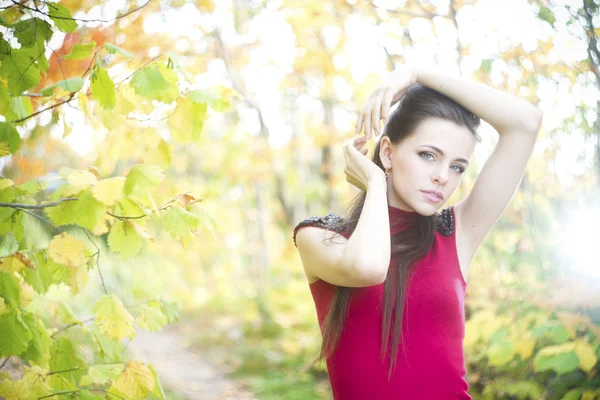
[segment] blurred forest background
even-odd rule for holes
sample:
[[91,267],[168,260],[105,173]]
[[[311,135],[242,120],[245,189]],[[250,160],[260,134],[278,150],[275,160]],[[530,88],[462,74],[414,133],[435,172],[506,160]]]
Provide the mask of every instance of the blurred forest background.
[[[54,18],[52,38],[43,43],[48,65],[25,88],[2,60],[0,114],[20,135],[19,150],[3,152],[1,174],[30,195],[40,188],[51,194],[71,171],[92,171],[98,180],[126,176],[137,163],[160,167],[162,179],[140,189],[137,210],[151,210],[179,193],[194,193],[180,206],[200,217],[178,235],[152,220],[136,231],[135,252],[108,239],[108,229],[90,229],[102,243],[102,275],[92,269],[77,293],[58,283],[42,293],[21,282],[21,295],[48,327],[84,323],[99,295],[115,293],[128,304],[159,297],[177,304],[182,313],[177,329],[200,354],[261,399],[326,399],[331,397],[324,363],[307,368],[319,351],[320,339],[314,306],[291,235],[295,225],[306,217],[345,211],[356,192],[344,179],[341,141],[353,135],[356,112],[385,75],[407,59],[416,59],[527,99],[545,112],[542,131],[520,187],[508,209],[476,253],[468,280],[466,356],[471,395],[477,399],[600,399],[600,263],[598,254],[600,218],[600,2],[596,0],[416,0],[396,1],[328,0],[165,0],[135,1],[61,0],[78,24],[65,28],[66,19]],[[491,127],[483,123],[474,162],[449,205],[456,203],[470,188],[498,137]],[[38,14],[50,1],[0,1],[1,31],[8,41],[11,24]],[[27,242],[47,241],[48,222],[23,211]],[[156,68],[143,77],[128,79],[147,64]],[[92,187],[88,174],[86,180],[68,179],[71,186]],[[69,87],[68,79],[82,77],[82,86]],[[116,90],[104,93],[99,85],[109,81]],[[57,92],[41,90],[61,81]],[[167,388],[168,397],[177,398],[177,388]],[[68,319],[55,307],[69,307]],[[14,369],[22,366],[17,357],[10,358]],[[83,339],[72,333],[73,344]]]

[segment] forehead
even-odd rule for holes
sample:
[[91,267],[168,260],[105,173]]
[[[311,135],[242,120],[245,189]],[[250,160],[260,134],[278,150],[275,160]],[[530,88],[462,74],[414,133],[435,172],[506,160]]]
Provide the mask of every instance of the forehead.
[[452,121],[438,118],[428,118],[418,125],[412,134],[405,139],[406,144],[412,147],[431,145],[440,149],[448,156],[455,158],[462,158],[469,159],[473,152],[476,142],[475,136],[467,127],[459,125]]

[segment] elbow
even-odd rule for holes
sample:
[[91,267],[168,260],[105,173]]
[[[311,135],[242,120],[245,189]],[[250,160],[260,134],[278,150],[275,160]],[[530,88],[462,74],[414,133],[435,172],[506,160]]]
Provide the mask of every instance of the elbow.
[[386,280],[388,270],[387,266],[383,268],[379,266],[371,265],[355,269],[356,274],[359,281],[366,286],[371,286],[378,285],[382,283]]
[[526,130],[537,136],[543,121],[543,115],[544,115],[543,111],[536,107],[533,107],[530,115],[526,119],[527,123],[526,126]]

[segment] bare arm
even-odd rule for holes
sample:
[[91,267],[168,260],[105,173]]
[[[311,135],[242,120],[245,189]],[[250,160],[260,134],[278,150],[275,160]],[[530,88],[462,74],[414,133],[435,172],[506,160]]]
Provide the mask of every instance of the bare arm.
[[367,187],[367,192],[364,206],[357,225],[349,239],[336,240],[329,242],[323,242],[326,236],[326,231],[313,227],[307,227],[299,230],[296,237],[297,245],[306,274],[310,282],[320,279],[335,285],[349,287],[362,287],[375,285],[383,282],[386,277],[391,255],[390,230],[385,178],[371,180]]
[[445,75],[433,69],[416,68],[417,81],[451,98],[493,126],[499,132],[499,140],[493,152],[485,164],[469,195],[455,206],[456,219],[470,258],[481,242],[508,206],[518,187],[533,149],[542,120],[543,113],[533,105],[521,99],[477,82],[454,76]]

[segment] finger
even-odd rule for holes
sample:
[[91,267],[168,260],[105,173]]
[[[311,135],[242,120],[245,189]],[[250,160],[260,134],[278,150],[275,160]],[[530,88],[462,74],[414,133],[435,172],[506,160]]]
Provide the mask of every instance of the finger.
[[384,124],[388,124],[387,123],[389,119],[389,113],[393,97],[394,94],[392,90],[387,90],[382,100],[381,107],[381,114],[384,121]]
[[353,140],[354,147],[358,150],[360,150],[362,146],[366,143],[367,139],[363,136],[358,136],[360,137],[356,137],[354,141]]
[[366,156],[368,152],[368,148],[367,148],[360,150],[360,153],[364,155],[365,156]]
[[365,136],[367,140],[371,138],[371,127],[372,129],[371,120],[371,113],[369,109],[365,114],[364,129]]
[[362,109],[360,110],[357,116],[357,118],[355,130],[355,135],[357,135],[360,133],[364,119],[364,115]]
[[375,100],[375,93],[373,93],[369,98],[369,99],[366,105],[365,105],[363,113],[365,117],[364,124],[365,138],[370,139],[372,135],[372,110]]
[[385,90],[380,90],[376,98],[375,103],[372,110],[373,110],[373,119],[374,131],[375,131],[378,136],[380,132],[381,120],[381,106],[383,98],[386,92]]

